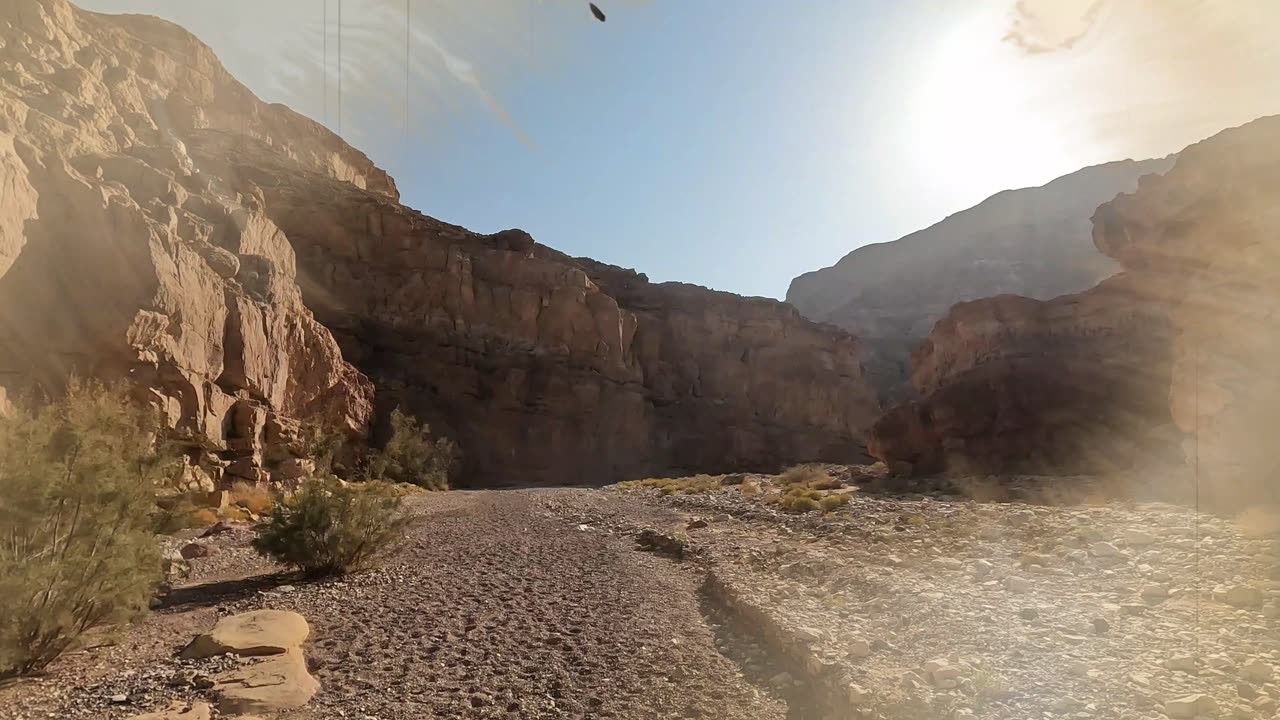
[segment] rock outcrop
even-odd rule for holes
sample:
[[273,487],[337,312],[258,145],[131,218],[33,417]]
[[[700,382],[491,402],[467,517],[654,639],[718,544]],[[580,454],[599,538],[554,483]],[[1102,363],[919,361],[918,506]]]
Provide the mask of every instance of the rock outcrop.
[[326,130],[282,107],[263,104],[225,72],[210,50],[186,32],[155,18],[88,14],[61,0],[13,0],[0,7],[0,189],[0,375],[8,386],[56,388],[72,373],[109,379],[130,378],[139,396],[158,407],[191,447],[188,479],[207,487],[217,479],[261,480],[298,450],[290,431],[301,421],[320,417],[362,435],[372,409],[372,385],[341,357],[336,342],[303,305],[291,245],[252,197],[239,196],[191,162],[184,139],[197,130],[224,128],[250,134],[296,164],[394,199],[397,193],[389,177]]
[[1017,297],[999,297],[956,306],[915,354],[913,380],[922,398],[891,409],[875,426],[870,444],[871,453],[889,462],[910,462],[924,469],[1007,471],[1021,468],[1057,472],[1102,472],[1180,449],[1203,503],[1227,506],[1280,500],[1275,478],[1280,458],[1267,435],[1280,417],[1280,377],[1274,362],[1280,349],[1280,215],[1272,199],[1280,185],[1280,117],[1270,117],[1224,132],[1183,150],[1170,172],[1143,178],[1135,192],[1121,195],[1096,209],[1093,236],[1098,249],[1120,262],[1126,271],[1088,291],[1043,302]]
[[375,380],[382,411],[401,405],[462,445],[466,477],[483,484],[594,483],[674,470],[697,471],[776,466],[811,458],[864,457],[862,435],[879,410],[863,378],[855,339],[835,328],[810,323],[785,304],[674,283],[652,284],[641,274],[551,250],[517,229],[485,236],[429,218],[388,198],[279,162],[265,162],[259,150],[241,151],[226,134],[208,133],[192,140],[192,152],[205,166],[230,165],[223,174],[241,179],[243,192],[262,196],[266,215],[289,236],[298,254],[300,282],[308,305],[338,338],[345,356]]
[[786,305],[680,285],[648,283],[641,275],[554,252],[518,230],[483,237],[401,206],[393,179],[323,127],[279,105],[265,104],[227,74],[209,49],[179,27],[154,18],[86,13],[61,0],[10,0],[0,8],[0,377],[7,397],[29,384],[55,388],[73,373],[129,381],[189,441],[193,483],[288,476],[305,449],[296,437],[299,423],[325,423],[363,437],[378,409],[403,406],[463,446],[467,478],[478,483],[606,482],[668,469],[768,468],[805,459],[857,460],[878,405],[865,385],[854,339],[834,328],[811,324]]
[[935,326],[928,339],[913,353],[913,383],[921,398],[896,405],[875,424],[869,445],[872,454],[890,463],[910,463],[916,472],[1004,473],[1103,473],[1123,469],[1168,449],[1170,420],[1167,400],[1170,338],[1167,303],[1131,275],[1120,274],[1085,292],[1045,301],[1010,295],[958,304]]
[[1173,419],[1181,433],[1186,457],[1197,470],[1204,500],[1234,504],[1256,500],[1280,501],[1280,455],[1271,436],[1280,418],[1280,287],[1280,206],[1274,201],[1280,189],[1280,117],[1272,116],[1226,131],[1185,149],[1172,171],[1099,208],[1094,218],[1094,240],[1102,251],[1177,295],[1171,316],[1174,328],[1170,398]]
[[1163,159],[1117,162],[1086,168],[1039,187],[1000,192],[974,207],[955,214],[930,227],[897,240],[858,247],[832,266],[794,278],[785,298],[807,318],[836,325],[857,335],[866,344],[868,377],[882,397],[895,400],[910,397],[910,353],[928,334],[931,328],[955,303],[1009,294],[1045,300],[1086,289],[1120,269],[1112,259],[1098,252],[1091,243],[1089,217],[1099,204],[1136,187],[1139,176],[1167,171],[1174,161],[1172,156]]

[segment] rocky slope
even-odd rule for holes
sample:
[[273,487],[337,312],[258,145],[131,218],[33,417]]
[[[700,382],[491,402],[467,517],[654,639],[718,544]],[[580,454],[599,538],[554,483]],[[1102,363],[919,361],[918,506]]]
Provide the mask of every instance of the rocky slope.
[[835,265],[794,278],[785,298],[807,318],[835,324],[857,335],[868,346],[867,374],[882,396],[896,399],[909,396],[910,352],[954,303],[1009,293],[1044,300],[1086,289],[1119,269],[1115,262],[1092,247],[1088,218],[1098,205],[1136,187],[1139,176],[1166,171],[1174,163],[1172,158],[1117,162],[1086,168],[1039,187],[1005,191],[932,226],[895,241],[864,246],[849,253]]
[[1280,247],[1276,230],[1280,220],[1271,200],[1280,181],[1280,119],[1273,116],[1224,132],[1184,150],[1169,173],[1145,178],[1136,190],[1101,206],[1093,217],[1097,248],[1122,264],[1126,272],[1088,291],[1042,303],[1024,298],[1001,297],[958,305],[935,329],[916,355],[913,379],[923,398],[891,409],[873,430],[872,452],[885,460],[918,463],[927,468],[1005,470],[1037,453],[1036,469],[1063,472],[1107,470],[1144,460],[1162,445],[1176,447],[1195,474],[1201,501],[1232,506],[1280,498],[1273,476],[1280,463],[1268,435],[1280,407],[1280,382],[1273,366],[1280,349]]
[[0,190],[0,376],[10,390],[36,383],[56,387],[71,373],[128,379],[190,439],[193,476],[207,479],[296,475],[302,467],[294,430],[301,421],[336,423],[362,436],[379,410],[402,405],[461,443],[467,478],[480,483],[602,482],[670,468],[767,467],[805,459],[856,460],[878,405],[864,381],[853,337],[803,320],[791,307],[682,285],[649,283],[642,275],[555,252],[517,230],[484,237],[401,206],[393,179],[327,129],[283,107],[264,103],[227,74],[209,49],[180,28],[154,18],[89,14],[61,0],[17,0],[0,7]]
[[876,424],[872,431],[871,453],[887,461],[911,463],[915,472],[1032,472],[1098,473],[1123,469],[1168,449],[1170,420],[1168,404],[1170,330],[1167,304],[1130,274],[1118,274],[1086,292],[1045,301],[1010,295],[958,304],[937,325],[913,355],[913,383],[921,398],[894,406]]

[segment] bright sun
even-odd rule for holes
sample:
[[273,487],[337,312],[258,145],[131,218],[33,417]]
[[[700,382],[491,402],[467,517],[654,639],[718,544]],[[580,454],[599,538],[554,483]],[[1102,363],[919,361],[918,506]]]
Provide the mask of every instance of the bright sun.
[[1029,57],[1001,39],[1008,28],[1005,2],[974,8],[967,17],[951,26],[927,48],[908,117],[917,172],[929,189],[961,207],[976,202],[999,189],[1040,184],[1074,168],[1067,138],[1055,122],[1058,101],[1046,83],[1059,59],[1048,57]]

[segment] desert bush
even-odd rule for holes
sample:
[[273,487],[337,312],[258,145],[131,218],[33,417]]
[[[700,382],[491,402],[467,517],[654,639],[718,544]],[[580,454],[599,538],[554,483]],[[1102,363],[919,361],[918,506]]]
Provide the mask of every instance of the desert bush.
[[706,475],[696,475],[691,477],[673,478],[651,478],[639,480],[619,482],[616,486],[621,489],[636,489],[651,488],[658,489],[664,496],[676,494],[684,495],[701,494],[719,491],[723,488],[719,479]]
[[833,493],[825,496],[819,502],[821,509],[828,512],[847,504],[850,499],[848,493]]
[[787,495],[781,501],[782,505],[788,509],[798,512],[808,512],[817,510],[821,507],[818,501],[805,495]]
[[383,480],[395,483],[404,482],[435,490],[448,489],[450,471],[458,455],[457,446],[447,438],[432,438],[429,426],[420,424],[416,419],[396,409],[391,414],[392,435],[382,450],[370,453],[362,470],[362,476],[370,480]]
[[72,646],[90,629],[125,621],[144,610],[162,575],[158,549],[152,532],[156,514],[155,495],[164,478],[173,476],[175,455],[156,449],[158,419],[131,404],[121,389],[73,380],[65,397],[40,407],[17,407],[9,417],[0,418],[0,551],[0,675],[39,671]]
[[230,491],[231,499],[231,504],[239,506],[252,513],[262,515],[270,511],[276,502],[272,493],[268,487],[241,481],[233,484]]
[[259,527],[253,546],[259,553],[301,570],[309,576],[344,574],[368,568],[401,537],[410,520],[403,510],[402,499],[393,486],[378,482],[348,484],[334,478],[312,478],[303,482],[295,494],[274,506],[269,522]]
[[779,477],[779,482],[785,485],[807,485],[812,482],[831,478],[821,466],[813,464],[801,464],[786,469]]

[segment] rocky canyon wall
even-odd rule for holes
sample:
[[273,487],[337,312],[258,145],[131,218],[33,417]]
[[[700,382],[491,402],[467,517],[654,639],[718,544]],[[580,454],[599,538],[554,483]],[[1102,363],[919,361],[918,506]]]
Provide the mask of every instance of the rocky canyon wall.
[[1169,418],[1167,394],[1170,374],[1168,306],[1130,275],[1121,273],[1085,292],[1044,301],[1009,295],[958,304],[935,326],[928,339],[913,353],[913,383],[921,397],[895,406],[874,425],[870,452],[889,463],[909,463],[915,472],[1086,474],[1117,471],[1167,449]]
[[599,483],[653,472],[769,468],[805,459],[861,459],[863,433],[879,409],[862,376],[856,341],[842,331],[808,322],[787,305],[681,285],[648,283],[640,274],[555,252],[517,230],[486,237],[430,218],[401,204],[393,179],[327,129],[281,106],[263,103],[226,73],[209,49],[180,28],[150,17],[93,15],[60,0],[11,0],[0,6],[0,368],[7,396],[33,385],[56,387],[72,373],[130,381],[138,396],[160,408],[189,442],[192,475],[205,481],[295,476],[306,468],[296,430],[300,422],[337,424],[363,437],[380,411],[404,407],[462,445],[466,479],[478,484]]
[[1273,439],[1280,418],[1280,259],[1280,119],[1275,115],[1226,131],[1185,149],[1172,172],[1143,184],[1137,192],[1120,196],[1100,208],[1094,218],[1094,238],[1100,250],[1177,294],[1171,313],[1174,330],[1170,405],[1188,463],[1195,467],[1203,500],[1237,505],[1250,500],[1280,501],[1280,456]]
[[810,319],[832,323],[857,335],[867,347],[868,377],[884,399],[897,400],[912,398],[910,354],[956,303],[1009,294],[1044,300],[1089,288],[1119,269],[1118,264],[1092,246],[1089,217],[1098,205],[1135,188],[1142,175],[1165,172],[1174,163],[1172,156],[1162,159],[1115,162],[1079,170],[1040,187],[1004,191],[975,206],[898,240],[858,247],[834,265],[794,278],[786,299]]
[[486,236],[435,220],[379,195],[243,151],[226,134],[210,133],[192,142],[193,152],[207,167],[228,162],[227,175],[242,178],[242,192],[263,197],[266,215],[288,235],[298,253],[300,282],[309,307],[338,338],[346,357],[374,379],[383,411],[399,404],[463,444],[465,477],[484,484],[589,483],[662,472],[771,467],[813,458],[865,459],[862,436],[879,409],[863,378],[855,339],[834,328],[810,323],[785,304],[672,283],[654,284],[636,272],[556,252],[517,229]]
[[1126,271],[1087,291],[1046,301],[1007,296],[956,305],[914,355],[913,383],[922,397],[891,409],[873,428],[870,451],[887,462],[912,463],[920,470],[1102,472],[1176,455],[1185,461],[1202,502],[1228,506],[1280,499],[1280,456],[1269,439],[1280,413],[1280,269],[1280,214],[1273,201],[1280,179],[1280,118],[1271,117],[1229,130],[1185,149],[1169,172],[1143,178],[1136,189],[1101,205],[1093,216],[1093,237],[1098,249],[1121,264]]

